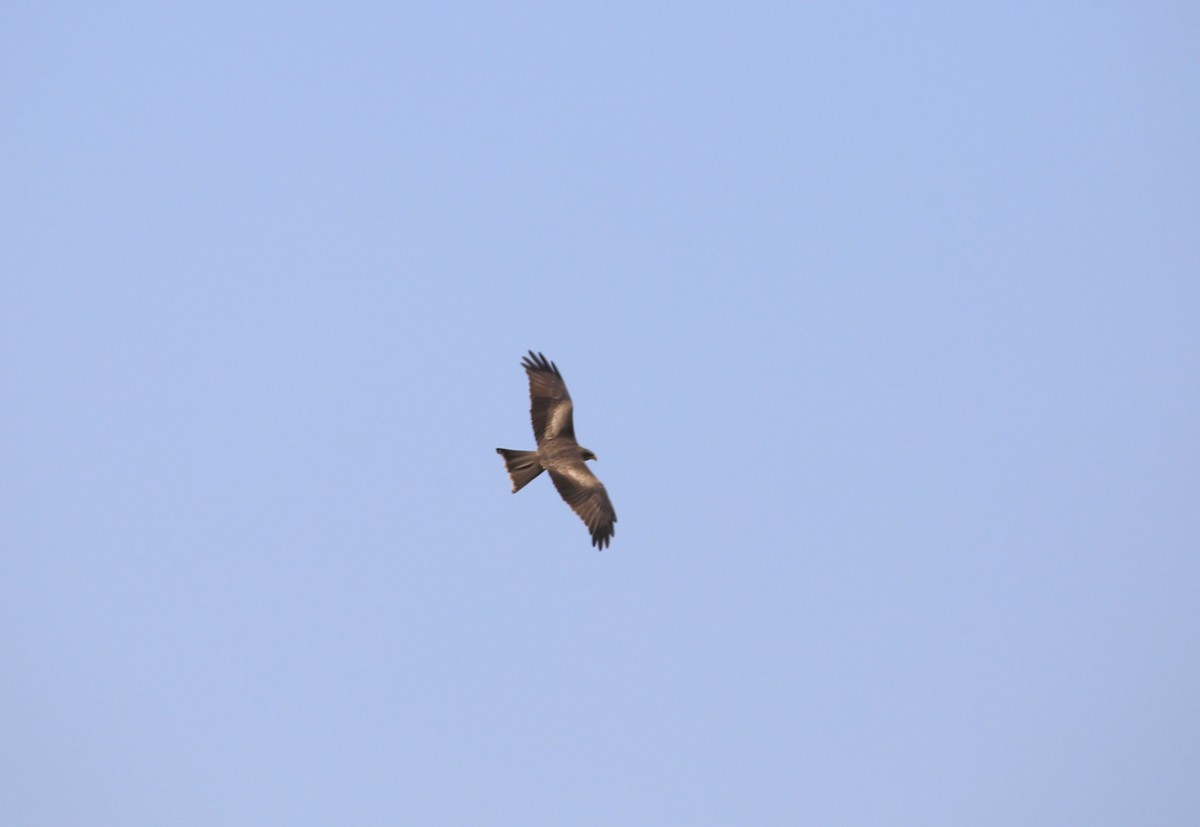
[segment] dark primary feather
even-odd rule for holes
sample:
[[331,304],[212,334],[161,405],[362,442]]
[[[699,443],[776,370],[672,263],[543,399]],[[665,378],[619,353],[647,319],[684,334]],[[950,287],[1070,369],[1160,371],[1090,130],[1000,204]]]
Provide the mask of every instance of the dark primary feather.
[[586,525],[591,533],[593,543],[599,550],[607,547],[615,530],[616,514],[603,485],[583,462],[579,461],[560,465],[550,470],[550,476],[559,493]]
[[544,439],[558,437],[574,437],[573,422],[573,405],[564,381],[555,364],[546,359],[544,355],[530,351],[528,356],[524,357],[522,364],[526,371],[529,379],[531,403],[531,417],[536,440],[540,444]]

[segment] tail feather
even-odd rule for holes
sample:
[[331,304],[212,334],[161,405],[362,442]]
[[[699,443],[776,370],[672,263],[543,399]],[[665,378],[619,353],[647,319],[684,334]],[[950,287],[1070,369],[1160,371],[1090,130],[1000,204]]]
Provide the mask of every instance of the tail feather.
[[497,451],[503,458],[513,486],[514,494],[538,476],[544,469],[537,459],[536,451],[521,451],[498,448]]

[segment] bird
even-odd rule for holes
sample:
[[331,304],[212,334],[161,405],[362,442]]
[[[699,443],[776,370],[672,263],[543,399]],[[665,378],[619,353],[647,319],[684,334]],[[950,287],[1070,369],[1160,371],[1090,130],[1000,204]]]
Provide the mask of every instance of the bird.
[[596,460],[596,455],[576,442],[573,423],[573,403],[559,369],[541,353],[530,350],[521,363],[527,373],[530,389],[532,424],[537,446],[536,450],[524,451],[496,448],[503,459],[515,494],[546,470],[561,496],[587,526],[594,546],[601,551],[610,544],[617,518],[605,487],[586,465],[586,460]]

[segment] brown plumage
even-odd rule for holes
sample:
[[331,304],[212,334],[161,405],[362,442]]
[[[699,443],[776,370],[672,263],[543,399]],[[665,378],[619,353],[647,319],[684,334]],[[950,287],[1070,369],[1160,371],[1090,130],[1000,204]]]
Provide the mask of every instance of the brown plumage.
[[564,381],[556,365],[541,354],[530,351],[522,363],[530,380],[531,418],[537,446],[536,451],[520,451],[498,448],[497,452],[503,457],[515,493],[546,470],[559,493],[588,527],[594,545],[600,550],[609,545],[617,518],[604,486],[585,464],[585,460],[596,460],[596,455],[576,442],[573,425],[573,405]]

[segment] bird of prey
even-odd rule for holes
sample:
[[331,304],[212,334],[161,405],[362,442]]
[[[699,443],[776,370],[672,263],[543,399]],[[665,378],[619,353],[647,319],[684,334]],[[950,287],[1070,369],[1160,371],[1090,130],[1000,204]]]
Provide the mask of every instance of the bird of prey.
[[532,351],[521,361],[529,379],[531,403],[531,416],[537,447],[535,451],[520,451],[501,448],[495,449],[503,458],[515,493],[546,470],[559,493],[586,525],[592,536],[592,542],[600,551],[610,543],[617,518],[604,486],[585,464],[585,460],[596,460],[595,453],[579,445],[575,438],[573,423],[573,404],[565,383],[556,365],[541,354]]

